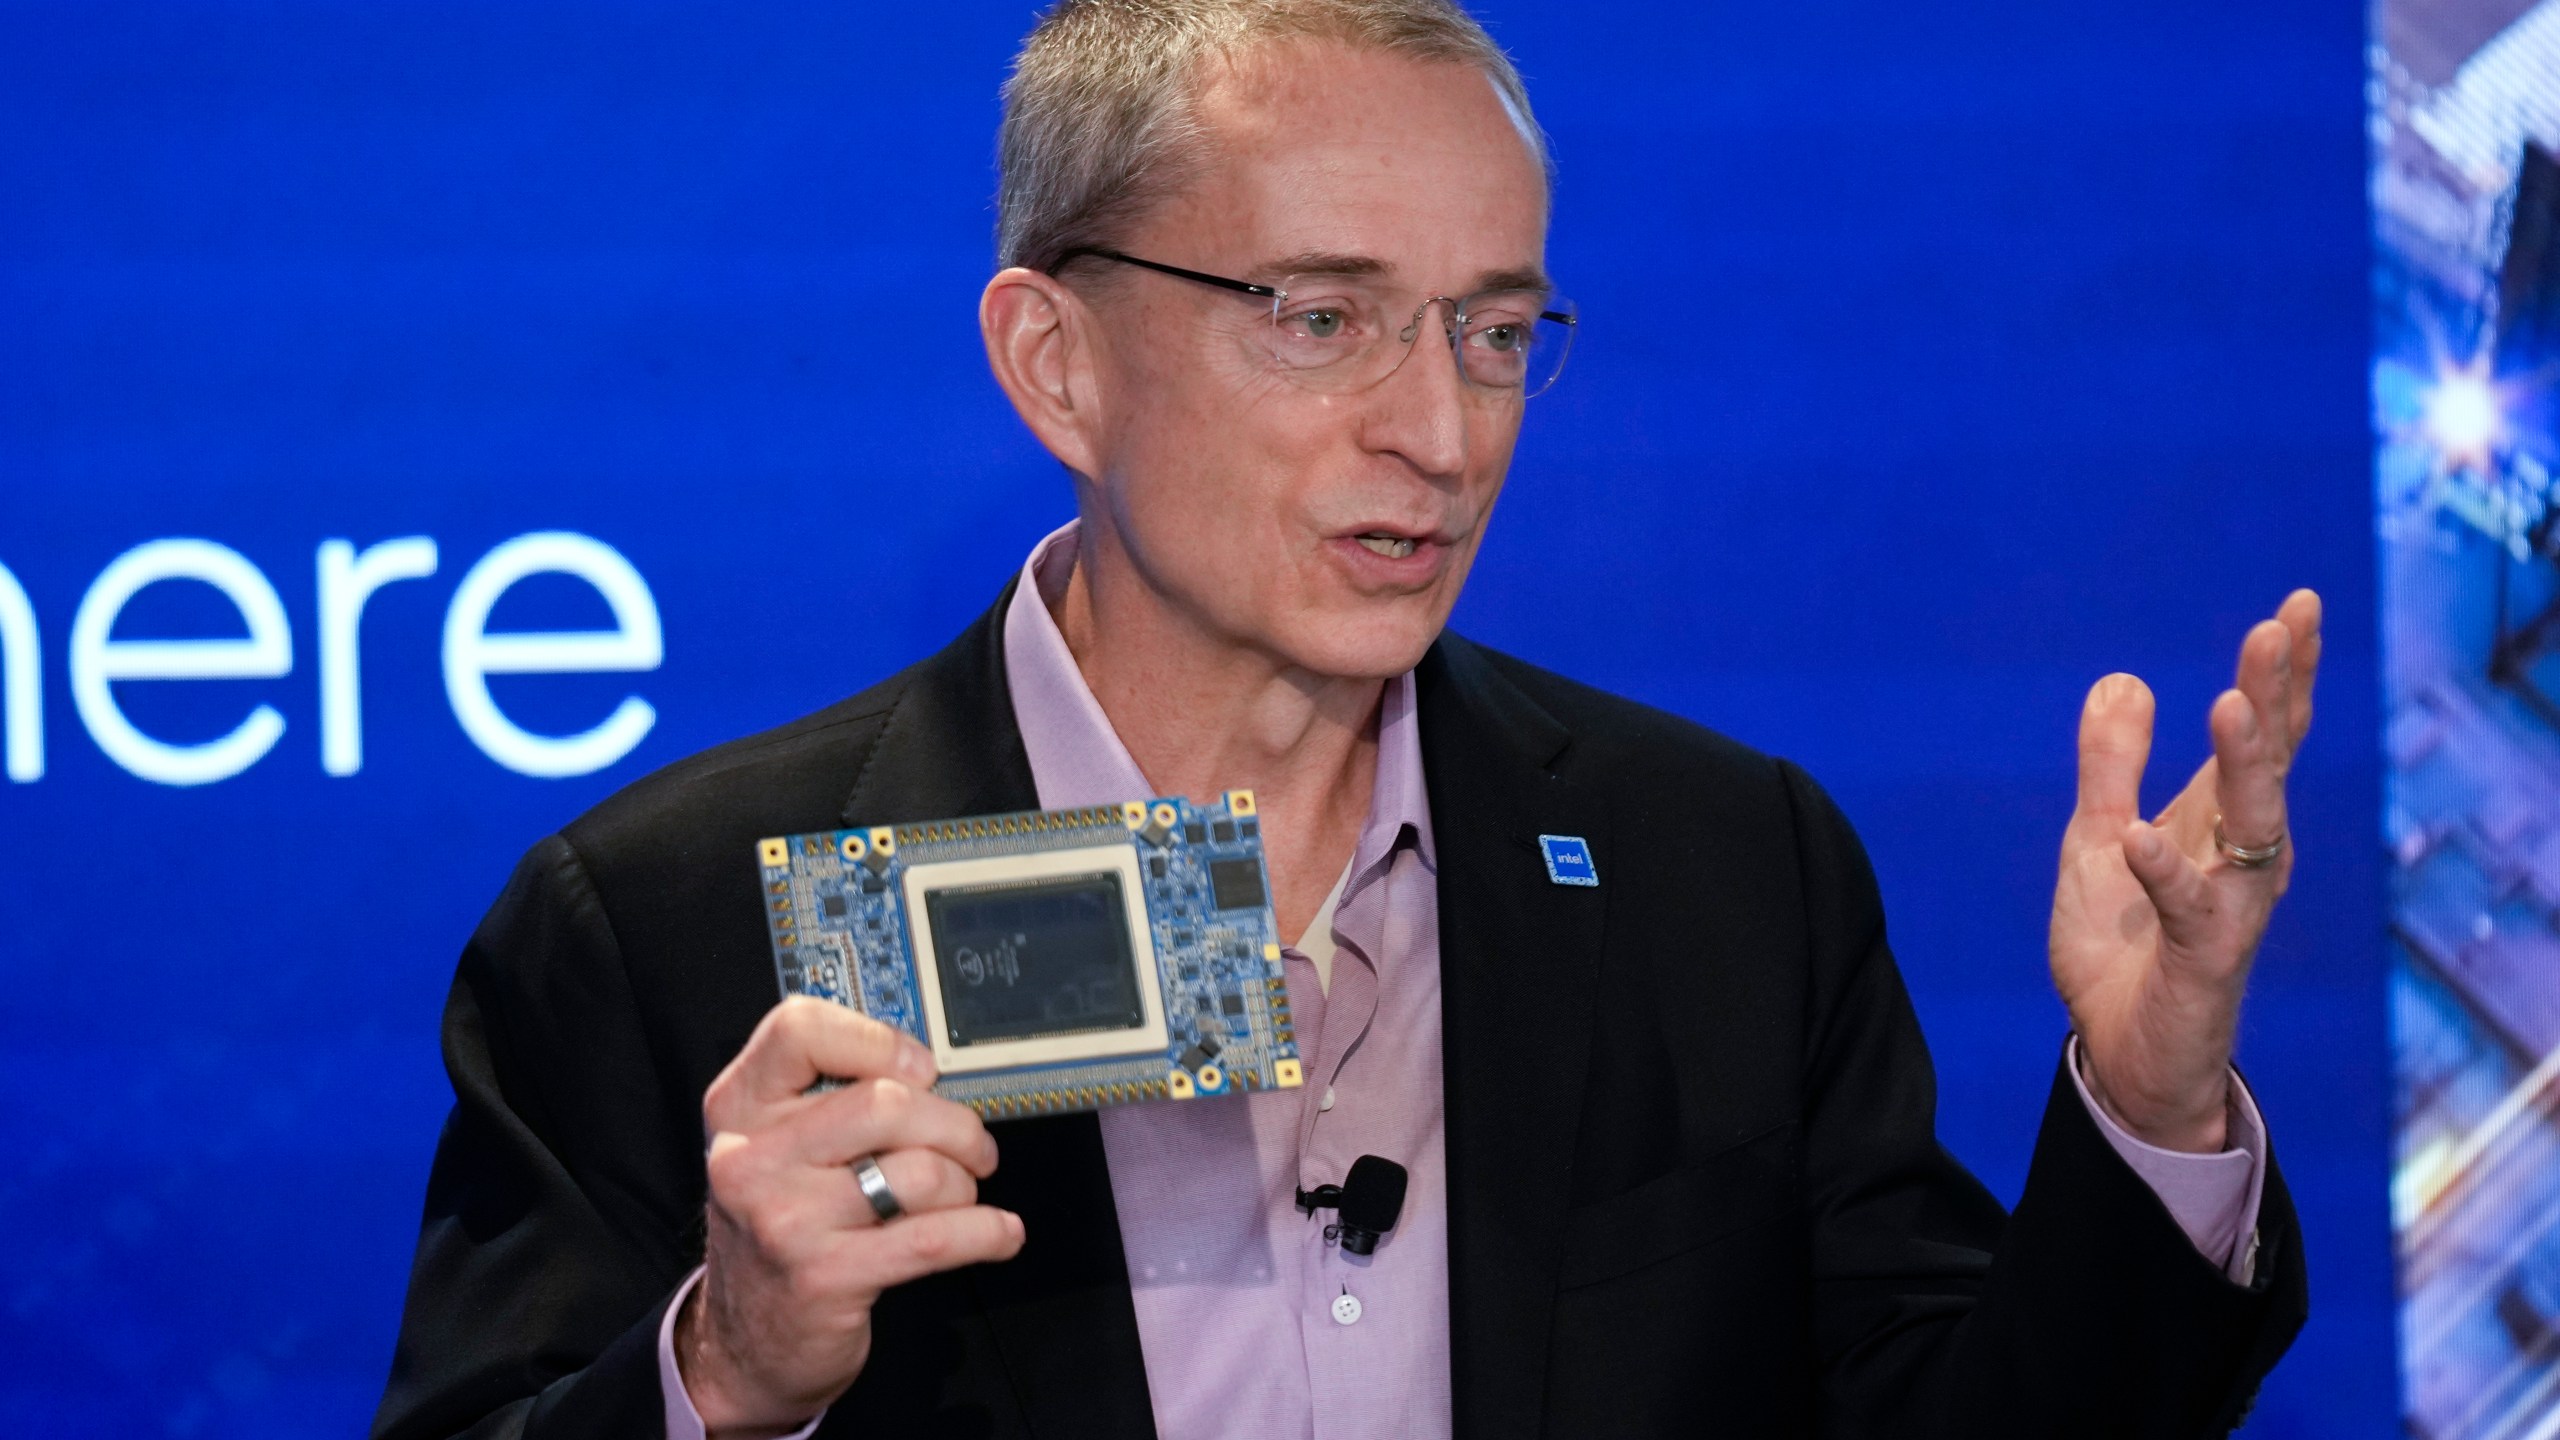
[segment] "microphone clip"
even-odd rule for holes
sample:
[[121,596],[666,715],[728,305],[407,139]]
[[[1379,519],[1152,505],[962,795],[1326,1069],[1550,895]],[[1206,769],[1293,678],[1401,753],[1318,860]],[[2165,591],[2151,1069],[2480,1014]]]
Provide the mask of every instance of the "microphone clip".
[[1303,1211],[1311,1214],[1318,1209],[1335,1209],[1338,1217],[1325,1227],[1325,1239],[1338,1242],[1347,1253],[1365,1256],[1373,1253],[1380,1238],[1395,1227],[1407,1186],[1408,1174],[1404,1166],[1375,1155],[1364,1155],[1355,1160],[1344,1183],[1296,1189],[1296,1204]]

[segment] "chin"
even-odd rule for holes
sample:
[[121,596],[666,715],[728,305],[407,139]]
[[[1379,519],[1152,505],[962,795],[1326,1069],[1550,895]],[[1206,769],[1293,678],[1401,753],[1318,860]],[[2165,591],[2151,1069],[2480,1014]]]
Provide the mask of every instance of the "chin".
[[1414,668],[1443,629],[1446,616],[1436,611],[1429,614],[1410,614],[1313,617],[1284,634],[1281,648],[1295,664],[1315,673],[1336,678],[1388,679]]

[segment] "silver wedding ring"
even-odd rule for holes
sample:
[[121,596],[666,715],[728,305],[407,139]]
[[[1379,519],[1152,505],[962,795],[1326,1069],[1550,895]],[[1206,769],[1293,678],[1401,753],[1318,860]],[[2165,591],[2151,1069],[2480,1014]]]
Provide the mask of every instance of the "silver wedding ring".
[[904,1208],[890,1186],[875,1155],[865,1155],[853,1162],[851,1168],[858,1186],[879,1220],[884,1224],[893,1221],[904,1214]]
[[2213,836],[2217,849],[2234,865],[2241,868],[2260,868],[2273,862],[2286,848],[2286,836],[2281,833],[2267,845],[2260,847],[2244,847],[2231,842],[2224,833],[2222,817],[2217,813],[2213,829]]

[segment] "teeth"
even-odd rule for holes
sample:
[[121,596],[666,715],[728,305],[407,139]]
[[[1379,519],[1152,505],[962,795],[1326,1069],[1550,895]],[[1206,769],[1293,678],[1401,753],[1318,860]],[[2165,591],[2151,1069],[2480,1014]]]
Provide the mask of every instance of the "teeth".
[[1418,543],[1411,539],[1375,534],[1357,536],[1358,543],[1372,552],[1388,558],[1406,558],[1413,554]]

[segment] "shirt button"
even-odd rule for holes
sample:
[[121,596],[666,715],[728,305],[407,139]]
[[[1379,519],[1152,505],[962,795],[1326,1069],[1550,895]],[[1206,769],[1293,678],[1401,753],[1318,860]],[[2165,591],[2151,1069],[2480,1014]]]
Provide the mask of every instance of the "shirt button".
[[1349,1326],[1358,1322],[1363,1312],[1363,1306],[1358,1298],[1345,1292],[1337,1296],[1331,1305],[1331,1316],[1338,1325]]
[[1320,1112],[1329,1112],[1335,1106],[1335,1093],[1333,1087],[1327,1086],[1320,1099],[1319,1108]]

